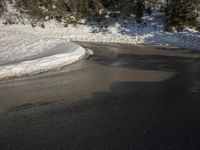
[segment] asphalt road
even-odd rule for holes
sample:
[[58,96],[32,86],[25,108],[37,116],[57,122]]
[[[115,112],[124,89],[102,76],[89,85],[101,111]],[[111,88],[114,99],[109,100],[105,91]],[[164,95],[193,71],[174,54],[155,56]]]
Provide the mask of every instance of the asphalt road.
[[164,47],[142,46],[137,46],[125,44],[109,44],[87,43],[78,43],[85,47],[92,49],[95,53],[93,56],[61,69],[45,73],[30,77],[4,81],[0,81],[0,150],[104,150],[109,150],[113,149],[126,150],[200,150],[200,53],[184,50]]

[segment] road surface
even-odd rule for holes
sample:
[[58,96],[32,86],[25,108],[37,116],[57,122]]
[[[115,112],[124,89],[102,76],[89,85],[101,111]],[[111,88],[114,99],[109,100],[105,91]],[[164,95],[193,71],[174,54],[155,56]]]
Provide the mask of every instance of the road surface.
[[128,44],[79,43],[84,47],[92,49],[95,53],[94,55],[64,68],[33,76],[11,80],[4,81],[0,81],[0,150],[81,150],[85,149],[90,150],[109,150],[113,149],[126,150],[200,150],[200,53],[172,48],[148,46],[136,46]]

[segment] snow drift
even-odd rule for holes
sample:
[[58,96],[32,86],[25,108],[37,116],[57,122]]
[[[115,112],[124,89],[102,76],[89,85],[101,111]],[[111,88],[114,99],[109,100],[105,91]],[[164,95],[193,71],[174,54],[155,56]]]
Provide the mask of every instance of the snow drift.
[[64,41],[59,39],[43,38],[36,36],[26,36],[18,35],[6,32],[0,32],[0,41],[1,45],[0,54],[0,80],[2,79],[9,78],[17,76],[22,76],[31,74],[31,75],[65,66],[75,62],[85,56],[86,52],[84,48],[74,43],[69,42],[67,43]]

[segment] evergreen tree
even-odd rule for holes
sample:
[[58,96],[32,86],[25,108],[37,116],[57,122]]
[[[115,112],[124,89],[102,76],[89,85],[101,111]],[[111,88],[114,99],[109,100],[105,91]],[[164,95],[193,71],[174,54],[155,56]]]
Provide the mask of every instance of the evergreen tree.
[[136,19],[137,23],[142,23],[142,19],[145,7],[145,4],[143,0],[137,0],[136,5]]
[[169,27],[173,26],[179,29],[184,26],[196,27],[194,26],[196,26],[198,22],[197,21],[197,10],[200,3],[200,1],[198,0],[189,0],[191,1],[185,0],[167,0],[166,15],[167,26]]

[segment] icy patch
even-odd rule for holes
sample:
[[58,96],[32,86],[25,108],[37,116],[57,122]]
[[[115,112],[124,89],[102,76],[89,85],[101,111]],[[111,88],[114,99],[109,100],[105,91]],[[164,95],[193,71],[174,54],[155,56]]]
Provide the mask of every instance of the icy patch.
[[94,53],[91,49],[87,49],[87,54],[90,55],[94,55]]

